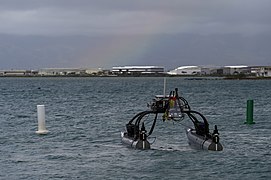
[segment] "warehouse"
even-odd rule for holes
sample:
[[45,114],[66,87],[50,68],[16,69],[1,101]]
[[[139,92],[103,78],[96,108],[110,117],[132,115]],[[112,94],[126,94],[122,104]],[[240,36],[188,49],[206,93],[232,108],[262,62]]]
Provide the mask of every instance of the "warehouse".
[[86,70],[85,69],[75,68],[43,68],[45,69],[40,69],[39,71],[39,75],[44,76],[59,76],[74,75],[78,75],[85,74]]
[[163,74],[164,72],[164,67],[160,66],[123,66],[121,67],[113,67],[112,69],[112,73],[118,75],[134,75],[151,74]]
[[37,75],[37,71],[31,70],[0,70],[0,76],[30,76]]
[[258,77],[271,77],[271,66],[261,66],[257,67],[252,67],[251,69],[251,73],[256,75]]
[[180,67],[179,67],[175,69],[168,72],[169,75],[199,75],[201,72],[201,68],[197,66],[182,66]]

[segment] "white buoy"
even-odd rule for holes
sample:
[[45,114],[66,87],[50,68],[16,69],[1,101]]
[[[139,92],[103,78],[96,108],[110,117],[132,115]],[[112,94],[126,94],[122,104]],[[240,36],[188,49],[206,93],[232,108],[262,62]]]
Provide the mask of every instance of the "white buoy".
[[46,130],[45,121],[45,106],[43,105],[37,105],[37,109],[38,123],[38,131],[35,132],[38,134],[47,134],[48,132],[48,130]]

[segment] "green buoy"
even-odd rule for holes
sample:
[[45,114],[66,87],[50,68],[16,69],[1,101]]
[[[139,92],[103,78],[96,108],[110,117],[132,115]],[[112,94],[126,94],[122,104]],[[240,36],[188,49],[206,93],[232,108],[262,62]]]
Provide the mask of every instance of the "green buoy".
[[245,124],[255,124],[255,122],[253,122],[253,103],[254,105],[253,100],[247,100],[247,115]]

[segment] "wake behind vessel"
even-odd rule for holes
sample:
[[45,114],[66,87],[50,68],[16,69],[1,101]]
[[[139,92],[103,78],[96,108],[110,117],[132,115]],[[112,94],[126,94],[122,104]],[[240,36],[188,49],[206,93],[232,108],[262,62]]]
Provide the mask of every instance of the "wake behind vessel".
[[[200,113],[191,109],[187,101],[182,97],[178,96],[178,89],[176,88],[173,92],[172,90],[169,95],[156,95],[149,107],[150,109],[139,113],[134,116],[126,125],[126,131],[121,133],[121,137],[122,143],[130,147],[138,149],[150,149],[151,145],[148,139],[149,139],[155,127],[158,115],[158,114],[162,114],[163,121],[179,121],[183,120],[187,115],[192,122],[195,127],[187,128],[186,132],[188,140],[188,144],[193,147],[201,149],[216,151],[222,151],[223,147],[219,141],[219,135],[216,124],[212,134],[209,131],[209,124],[206,118]],[[150,115],[151,113],[154,117],[152,124],[149,131],[146,130],[143,118],[146,116]]]

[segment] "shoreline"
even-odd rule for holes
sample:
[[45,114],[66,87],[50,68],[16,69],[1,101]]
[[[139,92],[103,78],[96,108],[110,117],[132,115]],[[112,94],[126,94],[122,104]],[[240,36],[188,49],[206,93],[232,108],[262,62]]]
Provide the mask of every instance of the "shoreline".
[[179,78],[183,78],[186,80],[193,80],[197,81],[204,80],[271,80],[271,77],[256,77],[252,76],[248,77],[228,76],[188,76],[178,75],[180,76],[173,75],[175,76],[169,75],[50,75],[46,76],[42,75],[7,75],[3,76],[0,76],[0,78],[95,78],[114,78],[119,77],[123,78],[136,77],[140,78],[143,77],[143,78],[148,77],[156,77]]

